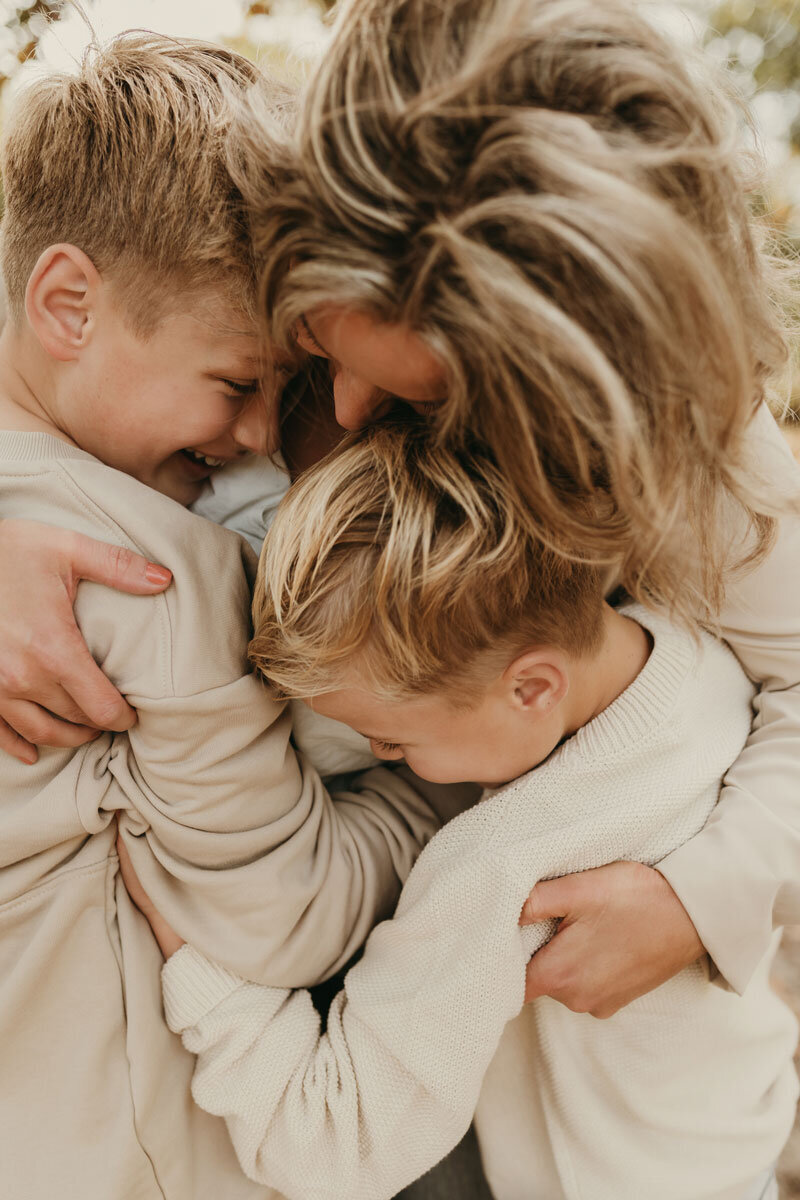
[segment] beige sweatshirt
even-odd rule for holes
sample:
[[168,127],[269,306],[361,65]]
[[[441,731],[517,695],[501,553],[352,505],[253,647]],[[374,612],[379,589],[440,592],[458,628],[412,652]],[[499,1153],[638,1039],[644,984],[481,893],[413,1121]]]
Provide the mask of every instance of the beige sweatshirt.
[[478,1107],[478,1130],[496,1200],[742,1200],[777,1155],[791,1128],[798,1090],[791,1058],[798,1034],[793,1016],[768,987],[768,956],[757,969],[743,998],[711,985],[704,966],[696,964],[605,1022],[574,1013],[547,998],[522,1009],[526,959],[551,933],[551,922],[520,931],[516,918],[533,881],[628,858],[653,864],[697,834],[716,805],[722,776],[749,734],[753,689],[725,645],[706,637],[701,648],[661,617],[630,609],[654,637],[654,650],[638,678],[613,704],[560,747],[544,764],[448,823],[423,851],[404,888],[395,917],[375,930],[331,1008],[325,1035],[307,993],[248,984],[188,946],[169,959],[163,973],[167,1019],[198,1058],[192,1092],[200,1105],[226,1118],[244,1170],[296,1200],[384,1200],[436,1163],[460,1138],[472,1118],[487,1068],[491,1094]]
[[189,1099],[192,1059],[163,1026],[159,981],[160,956],[147,926],[131,905],[118,877],[115,838],[117,820],[143,884],[175,927],[206,952],[250,979],[293,986],[317,981],[346,963],[376,921],[389,913],[417,854],[439,823],[428,804],[401,776],[383,767],[364,774],[355,789],[330,798],[315,772],[292,749],[288,714],[246,670],[251,555],[239,539],[61,441],[42,434],[0,433],[0,516],[36,519],[129,548],[172,567],[175,584],[161,597],[133,597],[90,584],[80,585],[76,608],[81,628],[96,659],[139,712],[138,724],[127,734],[108,734],[77,750],[45,750],[32,768],[0,754],[0,1192],[8,1200],[228,1200],[264,1194],[241,1174],[222,1123],[200,1112]]

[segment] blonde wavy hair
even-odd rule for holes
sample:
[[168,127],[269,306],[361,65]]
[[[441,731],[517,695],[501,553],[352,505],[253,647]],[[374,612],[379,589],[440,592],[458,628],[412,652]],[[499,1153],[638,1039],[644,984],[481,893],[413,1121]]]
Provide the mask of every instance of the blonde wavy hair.
[[[788,287],[751,212],[737,110],[722,84],[652,28],[630,5],[607,0],[349,0],[307,95],[297,134],[297,155],[270,204],[252,218],[258,256],[263,262],[262,299],[275,341],[288,343],[300,314],[324,306],[351,306],[384,323],[411,326],[446,365],[449,399],[430,423],[439,444],[475,437],[490,447],[502,473],[515,487],[531,533],[573,558],[608,565],[634,598],[666,604],[685,621],[711,620],[722,599],[726,567],[756,561],[769,547],[777,505],[746,463],[748,423],[787,356],[780,305]],[[730,528],[751,529],[732,556]]]
[[[142,334],[153,330],[167,301],[210,287],[227,289],[234,307],[254,316],[257,278],[247,208],[235,179],[248,142],[236,119],[246,96],[261,97],[261,159],[270,151],[291,98],[277,85],[267,81],[245,57],[216,45],[136,31],[88,48],[76,70],[38,78],[18,94],[3,136],[2,167],[5,208],[2,225],[2,266],[12,319],[21,319],[28,277],[43,249],[62,241],[81,247],[101,273],[112,277],[134,328]],[[263,197],[265,171],[260,176]]]
[[597,568],[575,562],[530,538],[516,495],[485,449],[477,445],[435,446],[423,425],[370,426],[301,477],[284,498],[262,551],[253,603],[254,636],[250,646],[250,661],[284,697],[311,697],[345,686],[355,668],[383,698],[397,700],[436,691],[477,700],[481,680],[496,677],[519,650],[531,645],[555,645],[576,656],[594,651],[602,636],[603,579]]

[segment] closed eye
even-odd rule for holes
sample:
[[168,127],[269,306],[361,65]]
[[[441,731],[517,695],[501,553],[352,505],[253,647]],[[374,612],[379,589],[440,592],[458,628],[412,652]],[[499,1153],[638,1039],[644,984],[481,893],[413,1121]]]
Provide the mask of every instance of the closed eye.
[[325,357],[329,357],[328,353],[319,343],[313,333],[304,315],[301,315],[298,319],[298,325],[302,334],[311,344],[319,355]]
[[373,739],[373,743],[376,748],[385,753],[391,753],[400,750],[400,744],[384,741],[377,739]]
[[254,381],[241,382],[223,378],[220,381],[235,394],[238,396],[244,396],[252,394],[256,389],[257,383]]

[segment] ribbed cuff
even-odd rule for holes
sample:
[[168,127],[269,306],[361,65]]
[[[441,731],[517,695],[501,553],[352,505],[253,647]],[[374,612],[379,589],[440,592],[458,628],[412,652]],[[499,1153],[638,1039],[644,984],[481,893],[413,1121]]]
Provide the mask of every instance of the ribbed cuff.
[[162,969],[162,982],[164,1007],[167,1024],[172,1031],[178,1033],[194,1025],[245,982],[242,978],[218,964],[208,959],[201,952],[186,944],[167,961]]

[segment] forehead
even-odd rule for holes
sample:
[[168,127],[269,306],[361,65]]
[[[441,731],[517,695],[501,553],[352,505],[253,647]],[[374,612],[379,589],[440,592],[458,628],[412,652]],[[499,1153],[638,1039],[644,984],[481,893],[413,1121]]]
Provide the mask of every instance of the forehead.
[[165,341],[184,344],[193,347],[202,359],[223,355],[255,374],[263,363],[265,343],[256,321],[222,295],[207,294],[198,298],[188,297],[185,303],[170,306],[159,325],[158,332]]

